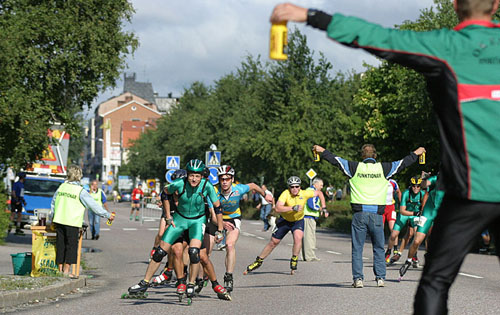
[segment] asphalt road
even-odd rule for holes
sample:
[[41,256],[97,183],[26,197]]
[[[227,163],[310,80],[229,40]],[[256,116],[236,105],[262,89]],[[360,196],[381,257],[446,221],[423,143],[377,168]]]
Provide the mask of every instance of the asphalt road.
[[[101,237],[98,241],[84,240],[84,247],[101,251],[83,254],[87,268],[83,273],[92,276],[86,288],[75,294],[68,295],[55,300],[37,304],[15,311],[24,314],[145,314],[156,314],[168,312],[180,312],[204,314],[354,314],[412,314],[413,298],[422,269],[410,269],[402,282],[397,282],[399,264],[388,268],[385,288],[376,287],[372,270],[372,260],[371,245],[367,242],[364,253],[365,288],[360,289],[351,288],[351,254],[350,236],[318,230],[317,256],[322,260],[318,262],[299,262],[298,271],[293,277],[289,273],[289,260],[291,256],[291,236],[287,236],[258,270],[246,276],[241,275],[247,265],[255,259],[270,238],[270,232],[262,232],[262,222],[244,221],[242,225],[242,234],[237,244],[237,261],[235,275],[235,290],[232,295],[233,301],[220,301],[208,286],[202,290],[200,297],[194,299],[191,307],[184,301],[179,304],[174,287],[150,288],[147,300],[120,300],[121,294],[126,292],[128,287],[140,281],[144,275],[158,222],[133,222],[128,220],[129,204],[110,205],[117,213],[117,219],[111,228],[102,223]],[[451,290],[449,304],[450,314],[499,314],[500,273],[498,259],[493,256],[471,254],[467,258]],[[223,282],[225,251],[214,251],[212,256],[219,282]]]

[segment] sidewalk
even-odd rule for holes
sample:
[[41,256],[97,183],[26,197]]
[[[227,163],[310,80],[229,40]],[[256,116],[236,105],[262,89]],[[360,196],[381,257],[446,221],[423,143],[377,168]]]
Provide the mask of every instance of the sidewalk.
[[[45,299],[54,298],[71,291],[86,286],[86,277],[84,276],[74,280],[66,278],[57,278],[56,283],[34,290],[24,290],[0,291],[0,310],[3,308],[31,302],[36,300],[41,301]],[[10,254],[14,254],[26,252],[31,252],[31,232],[28,230],[23,230],[27,235],[19,236],[9,234],[5,241],[6,241],[5,245],[0,246],[0,275],[10,277],[14,277],[13,272],[12,259]]]

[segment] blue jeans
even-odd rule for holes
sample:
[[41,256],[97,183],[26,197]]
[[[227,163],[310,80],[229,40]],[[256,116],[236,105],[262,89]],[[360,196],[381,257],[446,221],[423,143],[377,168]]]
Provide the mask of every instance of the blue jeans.
[[269,223],[267,217],[270,213],[272,208],[272,205],[270,204],[266,205],[262,205],[260,211],[260,218],[264,223],[264,229],[267,230],[269,229]]
[[383,216],[375,213],[363,212],[354,212],[353,214],[351,227],[352,239],[352,270],[353,280],[360,279],[364,279],[363,270],[363,248],[367,233],[370,235],[372,241],[373,253],[373,270],[375,277],[385,279],[386,275],[386,267],[384,253],[384,243]]
[[87,210],[88,212],[88,216],[89,224],[91,231],[92,236],[93,238],[98,235],[99,235],[100,229],[100,220],[101,218],[92,211],[91,210]]

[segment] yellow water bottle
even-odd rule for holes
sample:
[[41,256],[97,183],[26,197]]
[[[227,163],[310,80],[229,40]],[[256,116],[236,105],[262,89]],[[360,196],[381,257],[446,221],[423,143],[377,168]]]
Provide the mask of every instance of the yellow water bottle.
[[425,164],[425,152],[423,152],[419,157],[419,164]]
[[315,162],[319,162],[320,160],[320,155],[319,153],[315,151],[314,147],[314,145],[312,149],[314,160]]
[[271,27],[270,38],[270,58],[276,60],[286,60],[287,58],[286,50],[287,44],[287,21],[279,23],[273,23]]
[[[106,223],[108,226],[111,226],[113,222],[112,220],[108,219]],[[114,212],[111,213],[111,218],[114,218],[116,215],[116,213]]]

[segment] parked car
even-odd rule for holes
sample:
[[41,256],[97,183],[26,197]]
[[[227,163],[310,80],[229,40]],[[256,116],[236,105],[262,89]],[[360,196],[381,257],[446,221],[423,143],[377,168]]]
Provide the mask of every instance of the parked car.
[[125,202],[123,201],[130,202],[131,202],[131,195],[132,191],[130,190],[122,190],[124,191],[120,191],[120,198],[121,196],[120,202]]
[[60,185],[64,182],[64,178],[60,177],[41,175],[32,175],[28,174],[24,183],[24,198],[26,202],[26,206],[23,207],[22,218],[21,225],[30,224],[37,220],[35,213],[35,209],[50,209],[53,196]]

